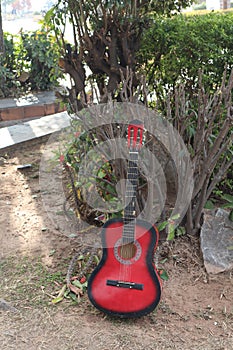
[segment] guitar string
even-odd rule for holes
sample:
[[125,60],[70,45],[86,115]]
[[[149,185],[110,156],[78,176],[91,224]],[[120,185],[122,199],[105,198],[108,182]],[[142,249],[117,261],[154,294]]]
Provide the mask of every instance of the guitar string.
[[[134,251],[135,246],[133,246],[135,239],[136,222],[135,211],[136,190],[137,184],[135,180],[138,180],[138,151],[133,151],[135,152],[130,152],[130,158],[128,168],[127,180],[126,193],[126,199],[130,197],[130,201],[127,205],[127,207],[125,210],[123,224],[122,241],[122,245],[119,249],[122,262],[125,258],[126,262],[120,263],[120,273],[119,280],[126,281],[127,278],[131,282],[132,270],[131,264],[133,263],[132,259],[137,253],[137,251]],[[131,260],[128,264],[127,261]]]
[[[125,281],[128,274],[127,257],[127,252],[128,246],[124,245],[128,243],[128,237],[130,230],[131,232],[129,217],[130,208],[132,200],[132,191],[131,186],[133,185],[129,182],[131,177],[130,175],[131,171],[131,162],[129,161],[127,177],[126,192],[126,200],[130,197],[130,201],[125,209],[123,222],[122,235],[122,240],[121,245],[119,248],[119,252],[121,260],[120,270],[120,274],[119,279]],[[123,261],[126,260],[125,262]]]
[[[130,194],[130,201],[127,205],[127,209],[130,213],[134,218],[134,224],[133,241],[132,238],[132,232],[130,228],[131,233],[131,237],[127,237],[131,240],[130,244],[134,244],[135,237],[136,221],[135,205],[136,201],[136,190],[137,184],[135,183],[135,179],[138,180],[138,150],[141,145],[142,137],[142,129],[138,128],[137,131],[137,136],[132,129],[128,131],[128,135],[130,138],[130,142],[131,144],[129,153],[130,157],[128,166],[127,179],[126,193],[129,198]],[[123,246],[118,249],[120,249],[121,259],[124,258],[126,252],[127,254],[127,249],[133,249],[133,246],[126,245],[126,248],[123,241],[126,237],[125,233],[126,215],[126,210],[125,210],[123,223],[123,227],[122,242]],[[123,276],[123,280],[125,280],[127,275],[131,279],[131,270],[132,272],[131,264],[124,263],[120,265],[120,276]],[[134,145],[136,135],[136,142],[140,143],[136,146]],[[132,224],[131,219],[128,223],[128,218],[127,217],[127,224]],[[128,260],[132,259],[131,252]],[[129,179],[133,181],[131,183]],[[130,185],[130,191],[128,190]],[[138,253],[136,251],[134,255]],[[121,273],[123,269],[123,274]],[[128,275],[130,271],[130,276]],[[127,261],[127,255],[126,258]],[[131,188],[132,185],[132,190]],[[132,209],[131,207],[132,204]]]

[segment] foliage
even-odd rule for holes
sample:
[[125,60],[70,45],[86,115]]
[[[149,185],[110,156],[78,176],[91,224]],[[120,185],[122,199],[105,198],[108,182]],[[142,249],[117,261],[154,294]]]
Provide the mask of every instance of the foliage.
[[[199,231],[203,209],[216,187],[227,175],[233,165],[233,121],[232,100],[233,78],[233,69],[228,80],[226,77],[227,73],[223,75],[222,82],[216,88],[215,92],[211,93],[205,90],[205,86],[202,80],[202,75],[199,75],[199,90],[197,95],[190,97],[186,91],[185,85],[178,86],[175,90],[175,105],[174,110],[168,94],[167,109],[167,117],[177,129],[184,140],[190,152],[192,159],[194,183],[194,189],[191,202],[186,217],[186,226],[187,232],[194,233]],[[182,186],[189,186],[189,178],[186,183]]]
[[[66,146],[64,154],[60,155],[60,161],[63,165],[68,175],[69,183],[68,187],[73,195],[75,202],[75,207],[77,215],[90,224],[100,226],[105,221],[111,217],[121,216],[121,208],[117,209],[117,198],[116,185],[118,180],[114,171],[115,167],[120,164],[117,160],[107,161],[103,163],[103,155],[100,153],[92,152],[92,150],[98,143],[102,139],[106,138],[105,134],[102,128],[97,128],[86,131],[79,132],[81,127],[79,120],[72,121],[75,132],[70,136],[69,142],[66,138]],[[98,205],[99,198],[101,198],[110,208],[110,206],[114,207],[114,213],[103,213]],[[83,166],[83,159],[88,154],[87,168],[83,177],[79,172],[84,171]],[[120,130],[109,125],[109,128],[114,136],[117,137],[116,133]],[[95,194],[91,195],[95,186],[100,197],[95,198]],[[89,164],[92,164],[92,168],[89,168]]]
[[[30,86],[32,90],[37,89],[43,90],[47,90],[51,88],[55,85],[57,85],[57,80],[60,75],[58,67],[58,60],[59,56],[58,47],[56,44],[55,38],[51,36],[51,35],[44,31],[38,31],[30,33],[21,33],[21,45],[22,49],[20,53],[19,59],[22,58],[21,63],[26,61],[25,68],[30,70],[29,74],[29,78]],[[29,62],[29,67],[26,66]]]
[[[180,227],[176,229],[174,221],[165,220],[161,229],[166,227],[169,241],[178,235],[182,235],[186,232],[191,233],[198,233],[200,228],[203,209],[216,187],[226,176],[233,165],[233,151],[232,147],[233,127],[232,102],[233,70],[228,80],[224,74],[221,83],[212,94],[206,92],[201,73],[199,77],[199,93],[191,98],[186,92],[185,85],[179,85],[175,91],[174,109],[172,106],[173,102],[167,94],[167,119],[176,129],[185,142],[186,146],[190,153],[193,172],[194,188],[191,201],[185,217],[182,222]],[[83,132],[78,138],[71,138],[69,146],[60,159],[66,168],[69,178],[70,187],[74,197],[77,213],[90,224],[97,224],[96,218],[103,214],[102,210],[95,201],[95,187],[106,204],[107,208],[113,208],[114,200],[117,199],[116,186],[119,181],[126,178],[127,162],[120,162],[116,159],[110,162],[103,162],[104,155],[100,154],[98,159],[95,150],[92,154],[92,149],[97,147],[98,143],[111,139],[123,137],[124,133],[119,126],[114,128],[114,124],[106,124],[105,127],[92,129],[87,132]],[[143,177],[139,185],[140,190],[137,197],[137,213],[141,212],[148,194],[148,187]],[[88,125],[87,110],[85,109],[78,114],[80,125]],[[84,159],[86,165],[85,176],[81,177],[82,181],[80,183],[79,171]],[[182,188],[189,188],[191,178],[187,177],[182,182]],[[161,150],[151,149],[157,157],[161,156]],[[92,125],[98,125],[94,121],[97,118],[93,112],[92,119]],[[162,153],[162,159],[158,158],[160,162],[167,156]],[[150,143],[145,141],[148,148]],[[92,202],[90,196],[94,196]],[[149,195],[153,196],[152,190]],[[122,214],[119,209],[118,215]],[[90,202],[95,205],[90,206]]]
[[[156,98],[156,107],[162,111],[179,131],[192,155],[195,169],[201,164],[200,171],[195,173],[196,183],[196,189],[192,206],[189,213],[190,225],[188,231],[198,230],[203,206],[203,200],[207,201],[213,192],[224,188],[225,193],[232,191],[232,180],[230,176],[232,165],[232,113],[229,107],[231,103],[232,79],[231,70],[233,66],[232,25],[233,13],[212,13],[200,16],[188,16],[178,15],[171,18],[155,17],[154,24],[145,34],[139,58],[139,62],[146,73],[151,91]],[[215,147],[220,142],[226,153],[218,151]],[[211,166],[209,157],[204,155],[204,151],[212,157],[216,154]],[[195,142],[198,138],[203,140],[202,147]],[[221,143],[221,128],[225,129],[223,138]],[[205,187],[198,187],[198,183]],[[208,170],[204,170],[204,164]],[[225,177],[224,186],[222,181]],[[193,219],[195,223],[190,224]]]
[[[45,24],[54,31],[61,45],[62,56],[60,60],[60,67],[72,77],[73,85],[69,92],[69,97],[70,103],[74,111],[80,110],[87,105],[89,99],[98,98],[102,102],[107,100],[109,95],[116,98],[120,98],[118,91],[122,75],[126,78],[127,72],[127,68],[134,72],[136,68],[136,53],[139,49],[141,36],[144,30],[148,27],[150,15],[155,11],[161,13],[168,14],[174,11],[180,11],[181,7],[190,4],[190,0],[166,1],[145,0],[137,1],[127,0],[83,1],[75,2],[72,0],[59,0],[57,4],[45,15]],[[72,26],[74,45],[66,43],[64,35],[68,20]],[[88,86],[87,81],[91,82],[99,92],[92,91],[87,92],[84,87]],[[132,90],[140,83],[135,75],[132,84]],[[87,75],[86,67],[88,67],[91,73]]]
[[11,89],[16,87],[17,85],[16,81],[15,80],[15,75],[14,73],[16,68],[15,63],[15,56],[13,38],[11,35],[5,34],[4,37],[4,48],[5,52],[4,56],[0,57],[0,72],[2,80],[2,83],[0,91],[0,96],[3,97],[10,95],[11,91]]
[[59,53],[55,38],[45,31],[36,31],[25,33],[21,32],[18,35],[4,34],[5,54],[0,63],[1,76],[4,77],[4,83],[2,89],[2,95],[5,97],[18,91],[39,90],[48,90],[53,88],[58,85],[58,80],[62,75],[58,65]]
[[231,38],[233,34],[232,19],[233,21],[233,13],[211,13],[206,15],[196,16],[188,16],[178,15],[171,18],[157,17],[154,18],[154,23],[149,30],[145,32],[143,39],[142,48],[138,57],[140,66],[142,66],[152,90],[156,91],[158,97],[158,101],[162,104],[161,108],[165,108],[164,103],[167,93],[173,93],[177,84],[185,83],[186,90],[190,97],[196,94],[198,89],[198,73],[200,69],[203,71],[203,81],[207,90],[212,93],[221,80],[225,68],[229,77],[233,61],[233,47]]
[[157,227],[159,232],[160,232],[165,229],[166,229],[167,236],[167,240],[170,241],[172,241],[175,237],[176,236],[181,236],[185,234],[185,228],[181,226],[180,227],[176,227],[175,220],[179,218],[181,216],[178,214],[171,217],[167,220],[160,223]]
[[[65,73],[69,73],[74,83],[69,93],[68,98],[75,112],[92,103],[94,97],[100,102],[105,102],[110,100],[138,102],[139,98],[133,99],[140,81],[137,74],[140,69],[148,76],[148,86],[144,80],[143,97],[144,104],[148,103],[148,92],[150,92],[153,105],[163,112],[178,131],[190,152],[194,174],[194,192],[188,211],[178,234],[199,232],[202,214],[204,206],[218,184],[226,175],[232,165],[232,89],[233,85],[232,58],[232,44],[230,39],[232,32],[232,14],[211,14],[204,16],[185,17],[178,15],[172,17],[166,16],[161,17],[154,14],[151,7],[133,7],[131,2],[85,2],[73,3],[66,1],[62,9],[59,4],[47,14],[46,19],[62,44],[60,64]],[[79,168],[77,158],[81,159],[85,153],[102,141],[117,137],[113,128],[110,137],[108,125],[100,130],[94,130],[92,134],[84,134],[86,148],[75,140],[64,159],[76,205],[77,212],[90,223],[100,214],[94,210],[87,204],[86,193],[91,193],[92,183],[85,178],[82,184],[75,182]],[[126,164],[109,163],[100,169],[96,158],[98,172],[93,175],[93,180],[98,183],[100,193],[106,193],[106,186],[111,185],[113,189],[117,181],[125,177]],[[68,13],[74,30],[74,45],[65,42],[64,30]],[[173,238],[175,234],[174,225],[167,225],[169,238]],[[104,200],[108,201],[114,199],[115,193],[108,191],[109,197],[105,196]],[[89,67],[91,73],[87,79],[85,66]],[[138,209],[142,206],[142,195],[138,201]],[[117,169],[121,169],[121,177],[116,176]],[[183,186],[189,186],[189,178]],[[86,94],[88,85],[90,95]],[[149,26],[153,17],[153,26]]]
[[229,214],[229,218],[232,222],[233,220],[233,195],[227,194],[223,194],[221,198],[225,201],[228,203],[226,203],[221,207],[226,208],[227,208],[231,209]]

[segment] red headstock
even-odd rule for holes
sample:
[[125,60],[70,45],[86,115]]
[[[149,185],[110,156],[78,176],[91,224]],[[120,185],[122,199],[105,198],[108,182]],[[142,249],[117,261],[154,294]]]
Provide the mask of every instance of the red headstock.
[[144,128],[142,122],[138,120],[134,120],[129,124],[128,129],[128,146],[130,150],[133,150],[138,151],[142,146],[143,134],[143,130]]

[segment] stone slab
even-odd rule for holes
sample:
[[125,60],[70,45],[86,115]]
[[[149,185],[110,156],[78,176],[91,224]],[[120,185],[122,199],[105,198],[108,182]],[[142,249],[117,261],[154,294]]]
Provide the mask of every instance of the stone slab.
[[216,212],[206,210],[204,214],[204,223],[203,223],[200,236],[201,240],[201,247],[203,255],[204,263],[207,273],[215,274],[233,269],[233,222],[229,220],[229,212],[225,210],[218,208]]
[[70,126],[70,119],[67,112],[61,112],[56,114],[45,116],[25,122],[0,129],[0,149],[2,149],[13,145],[40,137],[51,134],[64,128]]

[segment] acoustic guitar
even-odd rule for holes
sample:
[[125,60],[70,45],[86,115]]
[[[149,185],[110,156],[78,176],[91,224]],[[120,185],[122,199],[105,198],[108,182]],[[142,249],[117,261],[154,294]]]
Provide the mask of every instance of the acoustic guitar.
[[128,137],[129,157],[125,197],[126,204],[123,217],[111,219],[104,224],[102,231],[102,241],[103,251],[102,258],[99,264],[92,273],[88,282],[88,296],[92,304],[98,309],[109,315],[118,316],[124,318],[140,317],[153,311],[159,303],[161,295],[161,288],[160,279],[156,269],[153,263],[153,255],[158,243],[158,231],[156,227],[145,221],[137,219],[136,214],[136,193],[138,181],[138,157],[143,138],[143,126],[141,122],[135,120],[128,125]]

